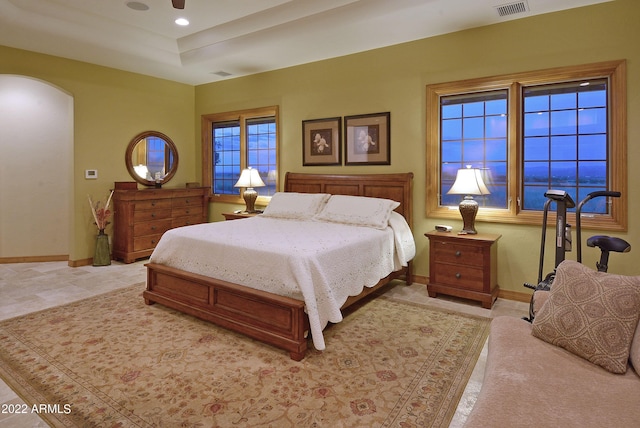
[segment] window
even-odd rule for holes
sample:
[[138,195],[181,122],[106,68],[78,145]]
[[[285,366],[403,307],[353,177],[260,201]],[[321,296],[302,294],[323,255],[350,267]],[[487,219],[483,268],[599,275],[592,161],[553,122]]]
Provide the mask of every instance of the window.
[[259,109],[206,115],[202,117],[204,138],[203,149],[203,184],[210,187],[215,200],[233,203],[242,203],[240,189],[234,187],[243,168],[251,167],[258,170],[266,187],[257,188],[261,202],[265,202],[264,198],[273,195],[277,190],[278,111],[277,107],[269,107]]
[[469,165],[480,170],[491,194],[476,197],[481,208],[477,218],[486,221],[537,224],[541,221],[546,189],[565,189],[578,204],[588,193],[599,190],[615,190],[623,192],[623,197],[608,201],[601,197],[583,207],[583,226],[614,230],[626,230],[626,106],[625,61],[602,63],[427,86],[427,216],[459,218],[457,210],[460,195],[447,195],[459,169]]
[[[560,188],[567,191],[576,202],[583,199],[590,191],[607,190],[608,165],[607,136],[608,84],[605,78],[523,88],[523,144],[523,167],[524,187],[522,203],[524,209],[540,210],[545,203],[544,192],[549,188]],[[606,201],[602,197],[585,206],[584,212],[607,213]]]

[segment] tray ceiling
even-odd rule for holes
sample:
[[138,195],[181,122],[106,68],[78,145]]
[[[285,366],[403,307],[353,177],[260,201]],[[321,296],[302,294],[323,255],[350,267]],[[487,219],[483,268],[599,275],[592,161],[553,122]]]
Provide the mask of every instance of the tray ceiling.
[[[604,2],[609,0],[523,0],[510,2],[497,0],[186,0],[184,10],[172,8],[171,0],[0,0],[0,45],[39,52],[196,85],[322,60],[485,25]],[[191,24],[183,28],[173,23],[177,17],[187,18]]]

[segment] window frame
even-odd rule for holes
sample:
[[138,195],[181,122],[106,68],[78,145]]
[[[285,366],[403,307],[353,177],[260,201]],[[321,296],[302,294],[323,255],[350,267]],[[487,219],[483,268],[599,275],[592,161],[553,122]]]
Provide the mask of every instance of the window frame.
[[[276,126],[276,170],[279,171],[280,134],[279,115],[279,109],[277,105],[258,108],[218,113],[206,114],[201,116],[202,147],[202,178],[203,186],[208,187],[210,191],[209,198],[210,202],[218,202],[238,204],[244,204],[243,194],[244,189],[239,189],[238,195],[214,194],[212,190],[213,180],[213,167],[212,162],[213,146],[213,129],[214,123],[237,121],[240,123],[240,132],[241,146],[240,148],[241,170],[252,165],[247,165],[247,153],[248,149],[247,145],[246,126],[249,120],[268,117],[274,117]],[[266,205],[270,200],[272,196],[263,196],[259,195],[256,201],[257,205]],[[276,174],[275,183],[276,192],[279,188],[279,174]]]
[[[426,96],[426,217],[460,219],[457,207],[439,205],[441,149],[440,142],[440,98],[445,96],[476,93],[504,89],[508,91],[507,179],[508,205],[506,209],[484,208],[479,210],[476,220],[489,222],[539,225],[542,220],[543,211],[523,210],[518,202],[523,192],[523,136],[522,89],[527,86],[558,83],[583,79],[607,78],[609,87],[608,95],[609,143],[608,153],[609,165],[608,189],[622,192],[621,198],[610,198],[611,208],[608,214],[582,214],[581,225],[586,228],[619,231],[627,231],[627,200],[628,196],[626,155],[627,147],[626,60],[619,60],[583,65],[562,67],[490,77],[427,85]],[[575,213],[568,213],[568,221],[575,223]],[[554,213],[550,211],[549,221],[554,222]]]

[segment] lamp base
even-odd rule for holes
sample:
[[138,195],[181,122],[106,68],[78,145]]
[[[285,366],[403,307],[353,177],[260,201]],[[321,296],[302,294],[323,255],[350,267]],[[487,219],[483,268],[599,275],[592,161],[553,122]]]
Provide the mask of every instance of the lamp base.
[[459,206],[459,210],[461,214],[463,221],[463,228],[458,234],[477,234],[474,224],[476,215],[478,210],[478,203],[470,196],[465,196],[465,198],[460,202]]
[[255,207],[255,202],[257,198],[258,194],[253,188],[248,188],[244,191],[243,195],[244,201],[245,199],[246,208],[245,212],[250,213],[254,213],[256,212]]

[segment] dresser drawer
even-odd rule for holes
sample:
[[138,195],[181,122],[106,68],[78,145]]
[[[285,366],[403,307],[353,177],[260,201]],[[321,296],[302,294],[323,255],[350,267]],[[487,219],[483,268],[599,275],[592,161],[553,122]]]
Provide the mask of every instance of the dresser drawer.
[[180,197],[172,199],[172,208],[176,209],[176,208],[180,209],[186,207],[202,207],[202,197],[200,197],[196,196]]
[[133,246],[135,251],[141,251],[155,248],[160,239],[163,234],[157,234],[155,235],[149,235],[137,237],[134,238],[134,242]]
[[166,219],[164,220],[135,223],[133,228],[134,236],[142,236],[163,233],[168,230],[172,228],[172,219]]
[[174,207],[172,210],[172,217],[191,216],[196,216],[202,218],[203,209],[201,205],[197,206],[192,206]]
[[151,199],[149,200],[140,200],[134,202],[134,207],[135,211],[141,210],[168,209],[172,207],[172,199]]
[[457,288],[482,292],[483,290],[484,283],[483,280],[483,269],[468,266],[436,263],[435,268],[434,282],[440,283],[453,286]]
[[191,215],[193,216],[188,216],[174,217],[172,221],[172,228],[180,227],[198,224],[202,223],[202,215]]
[[439,262],[459,264],[482,267],[484,263],[483,253],[483,248],[476,246],[462,245],[454,243],[435,240],[430,243],[433,246],[432,251]]
[[156,209],[152,210],[135,210],[133,217],[134,223],[151,221],[156,220],[170,219],[172,217],[172,213],[171,209]]

